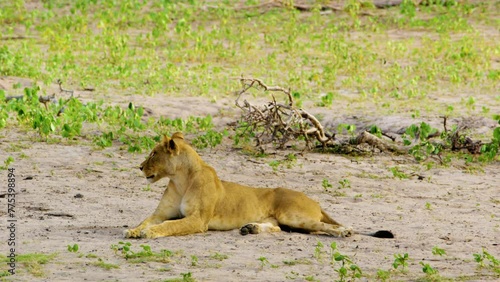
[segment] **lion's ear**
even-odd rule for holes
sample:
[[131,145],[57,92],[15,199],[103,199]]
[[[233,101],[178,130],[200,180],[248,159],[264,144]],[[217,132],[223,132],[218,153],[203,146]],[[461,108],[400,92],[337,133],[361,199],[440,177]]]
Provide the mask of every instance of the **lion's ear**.
[[178,155],[180,151],[179,145],[173,140],[175,139],[171,139],[165,144],[166,146],[167,152],[173,153],[174,155]]
[[163,143],[167,143],[169,141],[169,137],[167,135],[163,135],[162,142]]
[[184,139],[184,137],[182,133],[181,132],[177,132],[172,135],[172,139],[175,138]]

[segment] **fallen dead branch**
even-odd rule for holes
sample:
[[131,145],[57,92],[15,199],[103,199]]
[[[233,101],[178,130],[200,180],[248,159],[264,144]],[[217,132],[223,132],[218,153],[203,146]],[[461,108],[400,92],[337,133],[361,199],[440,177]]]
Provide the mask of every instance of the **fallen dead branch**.
[[[239,126],[244,128],[250,134],[254,136],[258,147],[271,143],[278,144],[278,148],[284,148],[285,144],[289,141],[301,138],[305,140],[306,146],[311,147],[310,138],[313,137],[325,147],[327,143],[333,139],[333,136],[326,134],[322,125],[315,117],[306,111],[295,107],[290,90],[277,86],[268,86],[262,80],[254,78],[239,78],[243,89],[239,91],[234,104],[243,111]],[[250,88],[260,89],[266,92],[280,92],[286,95],[287,103],[278,103],[272,93],[272,101],[262,106],[258,107],[245,100],[241,104],[240,99]]]
[[[284,148],[289,141],[304,140],[307,148],[328,148],[340,153],[370,153],[374,151],[387,152],[398,154],[411,154],[418,160],[423,160],[431,157],[440,159],[443,151],[461,151],[466,150],[470,153],[476,155],[482,154],[485,145],[490,147],[491,155],[499,149],[495,138],[491,143],[484,143],[480,140],[475,141],[462,132],[468,128],[467,122],[460,123],[450,131],[447,126],[447,118],[443,116],[443,124],[444,132],[442,133],[423,122],[418,125],[412,125],[399,133],[406,143],[396,142],[397,138],[379,130],[377,135],[364,130],[354,137],[336,139],[334,134],[327,134],[324,127],[316,117],[305,110],[296,107],[290,90],[279,86],[269,86],[259,79],[242,77],[238,78],[243,88],[236,93],[235,105],[243,111],[237,125],[236,135],[238,139],[252,137],[256,142],[256,146],[263,152],[265,144],[274,144],[279,150]],[[259,106],[255,105],[242,97],[252,89],[271,93],[271,101]],[[278,102],[274,93],[284,94],[285,102]]]
[[[246,78],[243,77],[239,78],[242,88],[237,94],[235,105],[243,111],[238,126],[242,131],[239,135],[253,136],[256,142],[256,146],[263,150],[262,146],[272,143],[277,145],[278,149],[282,149],[290,141],[302,139],[306,142],[306,147],[310,148],[319,146],[324,149],[328,147],[344,146],[350,147],[349,151],[358,150],[351,147],[363,144],[367,144],[382,151],[398,153],[407,153],[409,149],[403,146],[399,146],[384,139],[378,137],[366,131],[361,132],[357,137],[335,143],[334,145],[335,135],[326,133],[323,126],[316,117],[305,110],[294,106],[293,97],[290,90],[279,86],[269,86],[259,79],[255,78]],[[243,95],[247,93],[250,89],[257,89],[266,92],[279,92],[285,95],[286,99],[286,103],[278,103],[273,93],[272,100],[266,104],[259,106],[254,105],[246,100],[241,101]],[[319,145],[315,146],[313,140],[317,141]],[[394,137],[390,139],[394,142]]]

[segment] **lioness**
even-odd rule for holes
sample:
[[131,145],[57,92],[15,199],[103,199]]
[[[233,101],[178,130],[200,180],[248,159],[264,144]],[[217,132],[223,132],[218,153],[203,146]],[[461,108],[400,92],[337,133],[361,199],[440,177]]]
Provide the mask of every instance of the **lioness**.
[[[164,236],[183,235],[214,230],[229,230],[239,228],[242,235],[255,234],[262,232],[276,232],[281,230],[279,226],[286,226],[293,230],[324,233],[338,237],[347,237],[353,235],[353,229],[345,227],[328,216],[321,208],[318,203],[308,197],[303,193],[283,188],[254,188],[234,183],[221,181],[213,168],[204,162],[191,146],[186,143],[181,133],[174,133],[171,138],[165,136],[162,142],[154,148],[147,159],[141,164],[140,168],[149,182],[153,183],[167,176],[170,181],[157,208],[152,215],[145,219],[138,227],[124,231],[124,237],[129,238],[155,238]],[[393,237],[389,231],[380,231],[373,234],[364,234],[377,237]]]

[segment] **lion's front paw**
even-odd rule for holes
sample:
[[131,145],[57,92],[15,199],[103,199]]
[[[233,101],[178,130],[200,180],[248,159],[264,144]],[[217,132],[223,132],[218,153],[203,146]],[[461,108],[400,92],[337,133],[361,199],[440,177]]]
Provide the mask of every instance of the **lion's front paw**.
[[159,235],[152,230],[150,229],[152,228],[145,228],[147,229],[143,229],[140,233],[140,237],[143,238],[151,239],[155,238],[160,237]]
[[137,229],[126,229],[128,230],[124,230],[123,233],[124,238],[140,238],[141,232]]

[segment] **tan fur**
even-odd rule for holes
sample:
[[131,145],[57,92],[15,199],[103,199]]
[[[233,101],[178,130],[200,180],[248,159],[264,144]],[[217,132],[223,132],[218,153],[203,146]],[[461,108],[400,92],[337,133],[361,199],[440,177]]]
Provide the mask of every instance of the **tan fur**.
[[170,138],[165,136],[162,142],[155,147],[149,156],[141,165],[141,169],[149,181],[153,183],[165,177],[171,179],[156,210],[138,226],[133,229],[125,230],[124,234],[125,238],[155,238],[165,236],[183,235],[214,230],[228,230],[240,228],[242,234],[280,231],[279,225],[283,225],[308,232],[317,232],[324,233],[338,237],[352,236],[352,229],[344,227],[326,214],[321,208],[317,202],[308,197],[303,193],[283,188],[254,188],[234,183],[219,180],[215,170],[204,162],[200,157],[185,141],[182,133],[176,133]]

